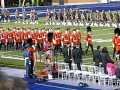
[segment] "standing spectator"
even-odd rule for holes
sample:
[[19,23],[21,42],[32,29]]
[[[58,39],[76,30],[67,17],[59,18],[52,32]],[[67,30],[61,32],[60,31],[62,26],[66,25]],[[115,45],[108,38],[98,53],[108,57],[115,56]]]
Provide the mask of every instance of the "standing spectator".
[[113,76],[117,75],[116,74],[116,68],[115,64],[111,63],[107,63],[106,67],[108,75]]
[[27,48],[24,50],[24,56],[26,67],[26,76],[30,78],[34,77],[33,76],[33,71],[35,63],[36,57],[36,51],[35,46],[33,46],[32,40],[30,37],[28,40],[27,38],[27,43],[25,47]]
[[107,72],[106,67],[107,63],[112,63],[113,62],[109,55],[109,53],[106,47],[105,46],[102,50],[101,56],[102,58],[102,64],[104,68],[104,73],[107,74]]
[[75,45],[77,46],[72,48],[74,48],[72,54],[73,54],[74,62],[77,62],[74,64],[78,64],[77,65],[78,70],[81,70],[82,57],[82,53],[80,47],[79,49],[79,45]]
[[70,45],[66,45],[68,46],[64,46],[63,51],[64,61],[69,64],[69,68],[71,71],[72,67],[72,54],[71,56],[72,53]]
[[97,47],[97,48],[94,52],[94,58],[95,66],[99,66],[100,62],[102,61],[100,49],[102,47],[98,46]]

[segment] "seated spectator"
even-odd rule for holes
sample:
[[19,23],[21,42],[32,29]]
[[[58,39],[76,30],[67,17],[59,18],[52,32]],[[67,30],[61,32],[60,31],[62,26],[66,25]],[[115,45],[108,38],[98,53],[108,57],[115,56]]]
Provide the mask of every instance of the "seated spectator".
[[100,46],[97,46],[97,48],[94,52],[94,59],[93,59],[95,63],[95,66],[99,66],[99,65],[102,60],[101,61],[102,58],[101,57]]
[[115,76],[116,74],[116,66],[112,63],[107,63],[106,67],[107,71],[108,74],[112,76]]

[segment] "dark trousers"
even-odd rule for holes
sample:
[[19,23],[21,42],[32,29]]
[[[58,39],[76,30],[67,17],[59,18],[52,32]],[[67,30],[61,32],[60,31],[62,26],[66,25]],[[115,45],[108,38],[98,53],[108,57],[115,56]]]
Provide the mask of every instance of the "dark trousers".
[[106,64],[103,65],[104,71],[104,73],[107,74],[109,73],[107,73]]
[[116,76],[119,80],[120,78],[120,68],[117,68],[116,71]]
[[85,53],[87,54],[89,48],[90,46],[93,56],[94,54],[93,45],[91,44],[87,46]]
[[0,51],[2,48],[2,43],[0,43]]
[[116,51],[114,46],[113,51],[113,59],[115,56],[115,51]]
[[80,63],[77,63],[77,66],[78,70],[82,70],[81,69]]
[[67,60],[69,59],[66,60],[65,58],[65,62],[68,63],[69,69],[72,70],[72,60]]
[[30,72],[32,76],[33,74],[33,73],[34,61],[31,61],[31,67]]
[[79,45],[81,52],[82,56],[83,55],[83,51],[81,43],[80,42],[80,47]]
[[69,69],[72,70],[72,62],[69,62],[68,65],[69,65]]

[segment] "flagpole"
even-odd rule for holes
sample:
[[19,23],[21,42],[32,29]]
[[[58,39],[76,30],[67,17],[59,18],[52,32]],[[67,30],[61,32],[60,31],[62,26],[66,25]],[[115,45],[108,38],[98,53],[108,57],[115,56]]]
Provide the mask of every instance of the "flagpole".
[[4,8],[5,8],[5,1],[3,0],[1,0],[1,7]]

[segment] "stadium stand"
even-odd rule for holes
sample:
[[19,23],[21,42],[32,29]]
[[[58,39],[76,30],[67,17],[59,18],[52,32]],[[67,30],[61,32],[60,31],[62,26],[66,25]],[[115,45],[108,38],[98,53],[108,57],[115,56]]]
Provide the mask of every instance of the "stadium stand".
[[[110,11],[115,11],[120,10],[120,3],[119,2],[117,3],[109,3],[95,4],[89,4],[85,5],[87,4],[79,5],[68,5],[54,6],[36,6],[28,7],[24,7],[26,12],[28,13],[33,9],[35,9],[38,13],[38,17],[45,17],[47,12],[47,10],[53,10],[53,9],[57,10],[62,9],[62,11],[65,7],[67,9],[71,8],[75,8],[83,10],[87,10],[85,9],[95,11],[97,10],[102,11],[102,10],[107,11],[112,10]],[[16,9],[20,10],[18,11],[22,13],[22,11],[23,7],[16,7],[18,8],[14,7],[16,8],[6,8],[9,10],[11,17],[11,19],[15,19],[15,13]]]

